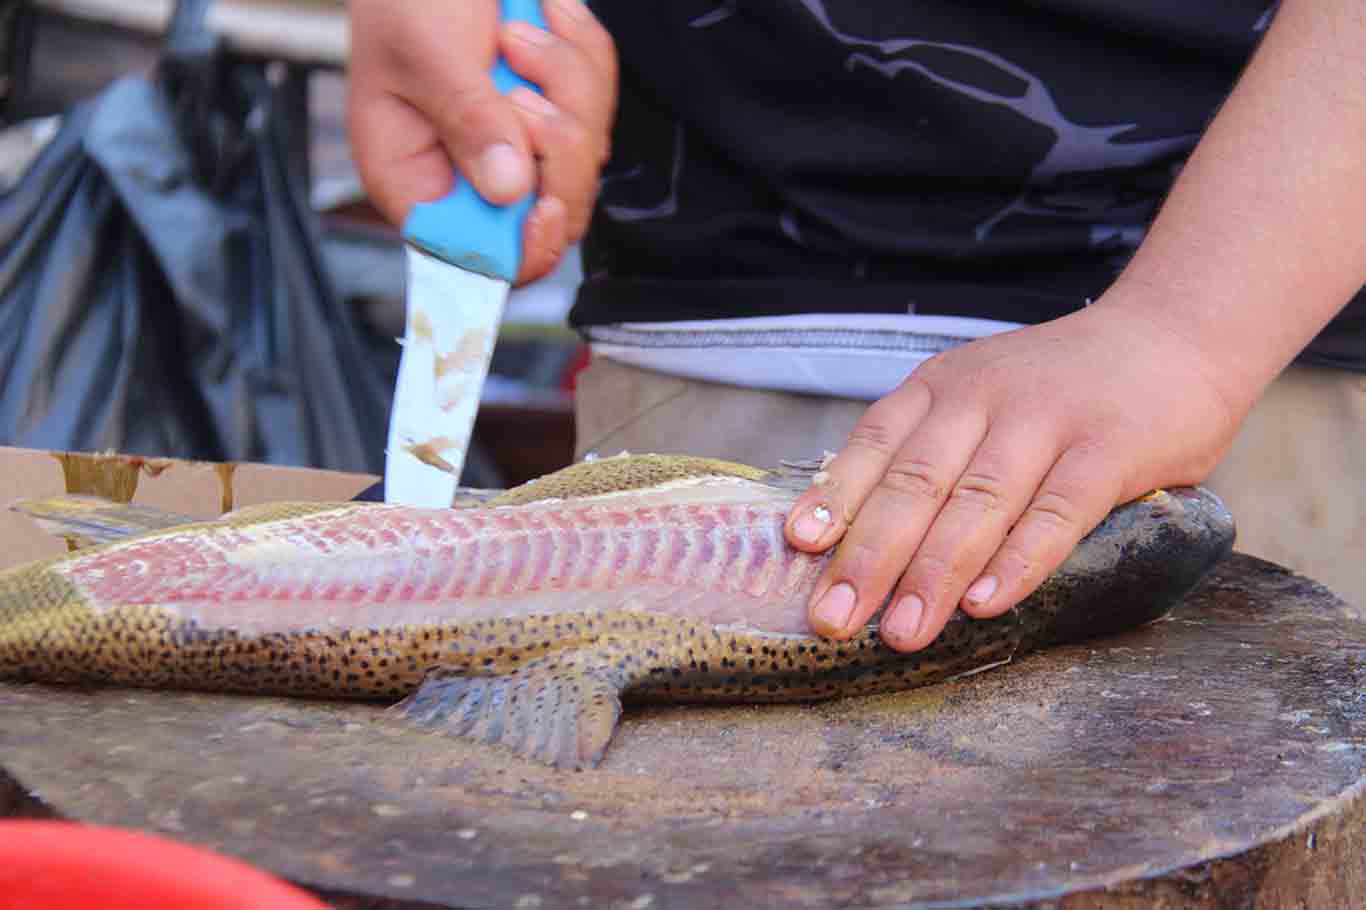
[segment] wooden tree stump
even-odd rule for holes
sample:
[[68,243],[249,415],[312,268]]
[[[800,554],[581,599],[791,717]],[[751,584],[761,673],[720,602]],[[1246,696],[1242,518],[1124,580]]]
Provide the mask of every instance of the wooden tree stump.
[[1321,587],[1263,561],[1235,555],[1167,619],[1130,634],[1048,652],[975,677],[917,691],[806,706],[630,709],[601,769],[560,773],[500,751],[409,728],[378,706],[124,690],[87,691],[0,685],[0,765],[18,785],[0,792],[0,809],[34,797],[62,817],[147,829],[238,856],[352,907],[881,907],[1234,908],[1351,907],[1366,890],[1366,626],[1360,615]]

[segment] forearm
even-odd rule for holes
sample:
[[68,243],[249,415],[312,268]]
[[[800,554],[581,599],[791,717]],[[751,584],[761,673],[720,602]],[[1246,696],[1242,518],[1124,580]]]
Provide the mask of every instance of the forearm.
[[1114,287],[1098,305],[1127,307],[1167,327],[1196,349],[1238,418],[1270,381],[1366,281],[1366,7],[1357,0],[1286,0],[1260,49],[1192,155],[1139,251]]

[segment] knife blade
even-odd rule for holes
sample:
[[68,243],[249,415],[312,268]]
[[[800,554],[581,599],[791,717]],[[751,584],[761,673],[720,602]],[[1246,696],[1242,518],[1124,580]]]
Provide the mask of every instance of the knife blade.
[[[449,507],[460,479],[509,288],[520,267],[522,226],[534,202],[533,193],[508,206],[494,206],[481,197],[470,182],[457,177],[456,187],[444,198],[415,206],[402,225],[407,261],[405,333],[390,419],[385,462],[385,502],[428,507]],[[524,21],[543,29],[547,27],[538,0],[500,0],[502,21]],[[490,71],[495,87],[504,94],[519,85],[538,91],[538,87],[514,73],[500,57]]]

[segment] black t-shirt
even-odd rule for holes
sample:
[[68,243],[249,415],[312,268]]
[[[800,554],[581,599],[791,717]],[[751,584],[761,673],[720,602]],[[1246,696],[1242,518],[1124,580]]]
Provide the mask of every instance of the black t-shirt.
[[[816,312],[918,312],[1037,322],[1077,309],[1106,290],[1136,247],[1180,167],[1234,82],[1274,12],[1272,0],[1014,0],[685,0],[669,3],[593,0],[592,7],[617,39],[623,84],[611,158],[584,253],[586,279],[570,317],[575,325]],[[1304,359],[1366,369],[1366,300],[1358,298],[1309,349]]]

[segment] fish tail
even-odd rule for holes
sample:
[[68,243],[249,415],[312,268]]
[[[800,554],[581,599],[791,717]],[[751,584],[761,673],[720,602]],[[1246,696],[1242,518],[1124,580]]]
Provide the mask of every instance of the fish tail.
[[10,509],[29,516],[47,533],[67,540],[73,549],[118,541],[141,534],[195,522],[195,518],[141,505],[121,504],[97,496],[81,495],[62,495],[53,497],[19,500]]

